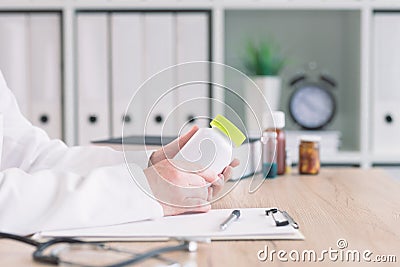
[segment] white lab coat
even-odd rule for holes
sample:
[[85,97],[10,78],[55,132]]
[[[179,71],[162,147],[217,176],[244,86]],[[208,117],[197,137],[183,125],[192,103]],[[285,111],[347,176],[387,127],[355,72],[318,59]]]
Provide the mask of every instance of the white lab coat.
[[[141,220],[163,216],[163,211],[161,205],[142,191],[132,178],[124,162],[123,153],[104,147],[68,147],[62,142],[58,140],[50,140],[44,131],[34,126],[24,118],[19,109],[14,96],[8,88],[0,71],[0,112],[3,118],[0,122],[0,156],[0,231],[21,234],[28,234],[43,230],[96,226],[113,224]],[[131,173],[145,189],[151,192],[142,168],[147,167],[148,156],[142,152],[130,154],[129,159],[134,159],[134,164],[130,164]]]

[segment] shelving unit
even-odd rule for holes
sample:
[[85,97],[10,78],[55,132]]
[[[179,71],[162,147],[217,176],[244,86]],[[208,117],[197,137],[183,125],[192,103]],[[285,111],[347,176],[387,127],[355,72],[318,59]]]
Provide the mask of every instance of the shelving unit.
[[248,40],[271,40],[279,45],[289,62],[287,68],[280,74],[283,79],[281,109],[287,114],[286,129],[291,130],[299,129],[289,115],[288,100],[293,91],[288,84],[290,80],[310,62],[314,62],[318,64],[319,69],[326,71],[338,84],[338,89],[331,90],[338,102],[336,119],[329,125],[328,129],[340,130],[342,134],[342,149],[346,151],[358,151],[360,147],[358,138],[360,130],[360,123],[353,123],[360,121],[359,101],[360,97],[360,76],[359,72],[360,60],[360,10],[317,10],[257,9],[235,10],[228,9],[225,13],[225,39],[229,41],[225,48],[225,63],[243,70],[242,63],[243,56],[239,52],[244,50]]
[[[167,1],[155,0],[128,1],[124,0],[9,0],[0,2],[0,11],[58,11],[62,14],[63,68],[63,116],[64,140],[71,145],[76,144],[77,115],[76,110],[77,95],[76,76],[76,12],[87,10],[186,10],[210,10],[212,17],[212,61],[226,63],[237,67],[239,60],[235,55],[236,49],[240,49],[240,44],[236,42],[243,32],[257,24],[257,20],[264,22],[276,22],[283,26],[283,31],[273,26],[263,27],[260,32],[278,34],[290,30],[290,25],[285,18],[292,19],[291,23],[302,21],[311,27],[317,22],[324,23],[334,23],[333,36],[325,35],[321,29],[313,28],[313,32],[309,34],[310,40],[318,42],[318,36],[329,40],[325,50],[316,51],[316,60],[336,77],[340,85],[350,90],[345,92],[341,87],[337,93],[338,104],[343,108],[339,113],[336,121],[332,124],[331,128],[342,130],[344,135],[343,148],[339,155],[331,159],[327,159],[326,163],[351,164],[369,167],[376,163],[400,163],[400,155],[374,155],[371,150],[371,106],[372,44],[372,20],[374,10],[400,10],[400,1],[392,0],[252,0],[175,0]],[[296,61],[306,63],[312,50],[305,48],[299,53],[304,57],[293,54]],[[294,41],[295,37],[282,34],[277,38],[287,43]],[[215,91],[214,98],[224,99],[224,95]],[[214,76],[217,80],[224,75],[215,71]],[[332,48],[340,56],[328,55]],[[216,106],[213,110],[214,115],[222,111]],[[242,23],[237,20],[240,16],[245,19]],[[300,43],[305,44],[306,39],[302,39]],[[295,128],[290,122],[288,128]],[[293,49],[287,46],[288,51]]]

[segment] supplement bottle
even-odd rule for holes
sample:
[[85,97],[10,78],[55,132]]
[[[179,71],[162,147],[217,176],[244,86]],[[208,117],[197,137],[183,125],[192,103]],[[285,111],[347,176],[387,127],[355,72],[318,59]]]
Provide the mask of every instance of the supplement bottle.
[[320,169],[320,161],[319,148],[320,136],[300,136],[299,155],[299,174],[318,174]]
[[[185,162],[189,161],[197,166],[201,166],[203,169],[197,169],[192,171],[200,171],[206,169],[210,169],[218,174],[222,172],[226,166],[228,166],[232,160],[232,154],[234,146],[238,147],[245,141],[246,137],[235,125],[222,115],[217,115],[210,123],[211,128],[200,128],[184,146],[174,158],[174,159]],[[178,168],[182,167],[177,164]]]

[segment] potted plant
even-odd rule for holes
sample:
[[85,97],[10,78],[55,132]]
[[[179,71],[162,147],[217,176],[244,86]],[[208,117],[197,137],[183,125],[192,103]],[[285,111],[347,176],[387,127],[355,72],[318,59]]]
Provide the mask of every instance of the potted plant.
[[[281,95],[281,79],[279,75],[286,62],[278,46],[271,42],[271,43],[263,41],[258,43],[248,42],[245,55],[243,62],[246,74],[252,79],[261,91],[259,92],[252,83],[248,82],[246,84],[246,99],[254,113],[254,114],[247,114],[247,119],[249,130],[254,132],[259,128],[259,124],[263,115],[269,108],[265,106],[265,102],[259,94],[262,93],[269,105],[272,111],[279,110],[279,106]],[[254,119],[254,115],[256,115],[259,120],[258,124]],[[249,119],[249,115],[253,118],[253,119]]]

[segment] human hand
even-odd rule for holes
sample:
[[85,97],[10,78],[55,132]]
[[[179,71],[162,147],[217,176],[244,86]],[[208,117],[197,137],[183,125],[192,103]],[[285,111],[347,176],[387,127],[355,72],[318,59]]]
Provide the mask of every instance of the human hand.
[[[149,162],[149,166],[150,166],[159,162],[166,159],[172,159],[178,154],[180,150],[190,139],[199,129],[199,127],[195,125],[185,134],[179,137],[173,141],[162,148],[154,152],[151,156]],[[238,159],[234,159],[230,164],[230,165],[225,168],[222,173],[218,175],[220,182],[216,181],[213,186],[214,195],[221,191],[222,187],[223,187],[224,183],[230,179],[232,175],[233,168],[239,165],[240,163]]]
[[213,189],[212,194],[213,192],[213,196],[217,195],[222,189],[226,181],[227,181],[232,178],[233,170],[233,168],[237,167],[240,163],[240,161],[236,158],[226,167],[225,168],[221,174],[218,174],[219,179],[213,183],[212,187]]
[[166,159],[172,159],[178,154],[180,150],[190,139],[199,129],[199,127],[195,125],[185,134],[181,136],[176,139],[153,153],[150,158],[149,162],[149,166],[150,166],[159,162]]
[[[193,172],[183,171],[179,168],[177,168],[173,160],[165,159],[156,163],[144,170],[144,171],[153,194],[161,204],[165,216],[181,214],[187,212],[207,212],[211,207],[209,202],[213,194],[213,188],[211,185],[214,181],[218,181],[221,179],[215,173],[210,170],[206,170],[199,172]],[[185,170],[197,169],[200,167],[186,162]],[[182,162],[178,162],[181,166]]]

